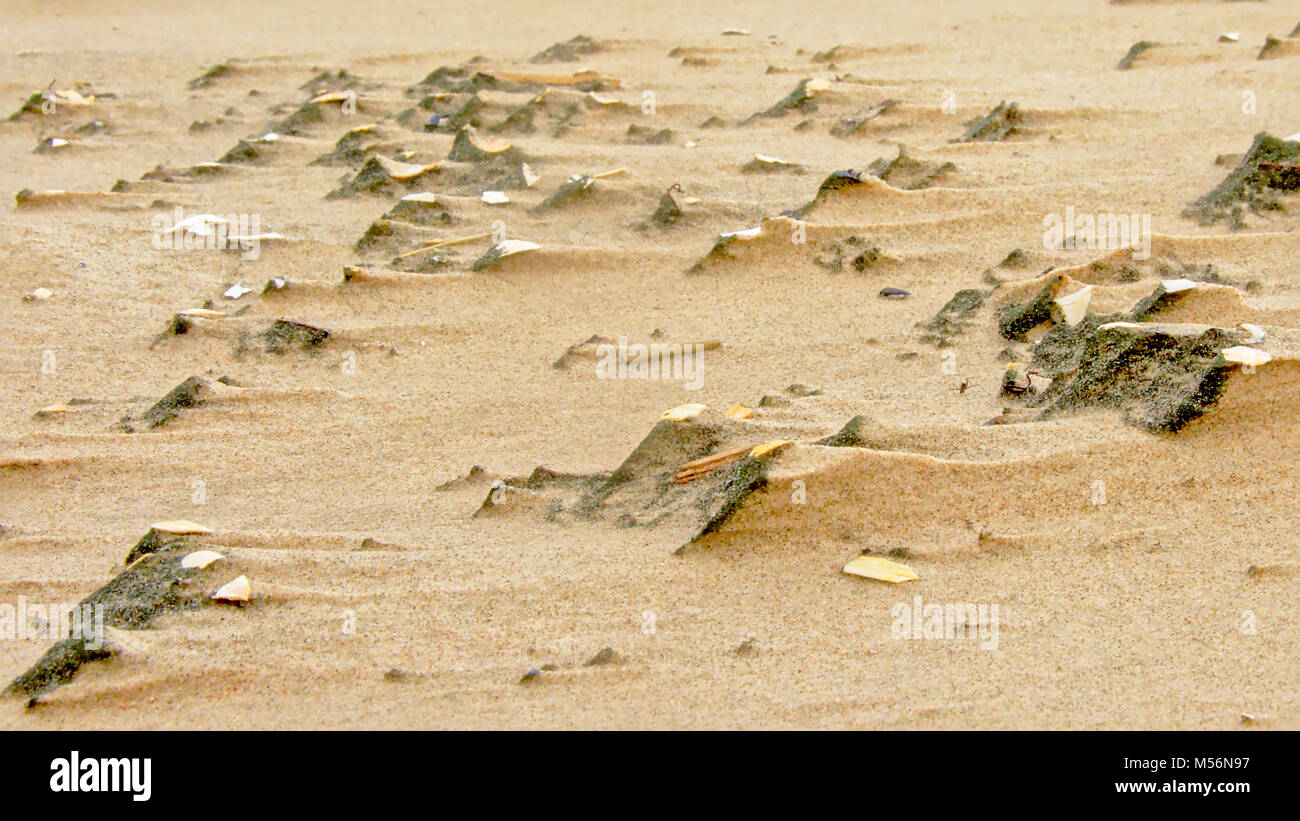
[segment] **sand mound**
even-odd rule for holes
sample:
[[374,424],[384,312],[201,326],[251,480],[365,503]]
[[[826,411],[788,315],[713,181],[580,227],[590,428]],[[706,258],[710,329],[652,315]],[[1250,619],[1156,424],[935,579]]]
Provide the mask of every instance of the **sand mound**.
[[1237,167],[1214,189],[1189,205],[1183,215],[1207,224],[1226,219],[1235,230],[1245,225],[1245,210],[1257,215],[1272,211],[1285,211],[1283,194],[1300,190],[1300,172],[1295,171],[1300,164],[1300,142],[1281,139],[1261,131],[1256,136],[1250,149]]
[[151,529],[128,554],[125,567],[108,583],[79,602],[77,608],[102,608],[102,626],[107,628],[101,636],[93,635],[91,620],[87,619],[81,628],[58,640],[38,661],[6,687],[5,694],[32,697],[72,680],[84,665],[132,652],[134,641],[124,631],[144,631],[163,614],[213,605],[212,596],[228,581],[243,576],[237,561],[224,546],[220,555],[202,566],[186,567],[186,558],[202,549],[201,542],[194,536],[176,536]]

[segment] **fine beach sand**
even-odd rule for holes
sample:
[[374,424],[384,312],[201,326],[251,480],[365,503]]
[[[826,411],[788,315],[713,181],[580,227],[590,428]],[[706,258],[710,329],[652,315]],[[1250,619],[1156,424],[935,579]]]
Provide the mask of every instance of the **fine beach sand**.
[[[0,190],[84,192],[0,205],[0,601],[78,602],[111,580],[153,522],[190,519],[214,531],[187,543],[214,546],[252,582],[252,602],[174,610],[130,635],[130,649],[35,697],[0,697],[0,727],[19,729],[162,728],[470,728],[1295,729],[1300,727],[1297,494],[1300,489],[1300,194],[1238,227],[1189,219],[1183,209],[1224,180],[1261,131],[1282,138],[1300,131],[1300,6],[1296,2],[948,2],[703,4],[682,2],[324,3],[88,3],[53,0],[8,10],[0,34],[2,116],[48,85],[111,95],[0,123]],[[1146,430],[1119,408],[1080,408],[1036,420],[1028,399],[998,395],[1008,357],[1028,362],[1043,327],[1016,343],[999,334],[997,309],[1033,298],[1052,266],[1093,290],[1091,311],[1125,313],[1165,278],[1214,273],[1160,316],[1160,322],[1265,328],[1272,360],[1252,373],[1231,369],[1219,400],[1176,433]],[[455,132],[421,128],[428,115],[460,111],[470,94],[416,86],[441,65],[479,71],[610,77],[595,94],[557,85],[527,127],[490,131],[542,87],[489,89],[476,116],[482,141],[507,139],[540,177],[498,207],[479,201],[492,179],[472,161],[446,162]],[[725,447],[793,439],[765,460],[765,483],[702,539],[692,495],[656,520],[657,500],[717,484],[669,484],[678,466]],[[618,468],[669,409],[690,402],[709,410],[677,426],[723,425],[727,435],[643,476],[607,515],[580,515],[572,492]],[[701,390],[674,380],[598,379],[593,356],[552,364],[589,337],[722,342],[704,355]],[[1128,250],[1045,248],[1043,218],[1073,212],[1151,215],[1152,257],[1132,274]],[[271,239],[253,260],[225,250],[155,250],[154,217],[184,213],[255,214]],[[967,639],[895,640],[891,607],[923,602],[998,605],[998,649]],[[312,165],[351,129],[374,122],[377,155],[436,168],[405,187],[329,199],[363,164]],[[828,194],[798,222],[777,215],[810,202],[829,173],[895,159],[901,144],[916,161],[952,165],[923,189],[872,179]],[[542,247],[472,272],[489,239],[446,247],[444,267],[401,271],[392,258],[434,240],[496,231]],[[282,122],[318,92],[353,90],[356,112],[336,103],[246,160],[192,172]],[[962,332],[940,348],[922,327],[960,290],[988,292]],[[363,248],[357,244],[406,191],[432,191],[447,215],[421,227],[389,220]],[[138,417],[188,376],[206,380],[205,402],[150,430]],[[257,336],[279,318],[329,330],[325,342],[274,353]],[[920,578],[897,586],[841,572],[864,551],[907,564]],[[1003,100],[1019,105],[1018,131],[1003,140],[955,142]],[[0,676],[6,683],[36,663],[51,641],[0,638]],[[739,125],[810,78],[830,82],[805,108]],[[614,171],[572,202],[535,211],[570,175]],[[536,65],[531,56],[582,33],[600,50]],[[195,320],[185,335],[163,333],[178,312],[209,304],[235,316]],[[862,264],[827,265],[850,236],[879,251]],[[720,234],[763,225],[762,235],[705,259]],[[669,227],[649,220],[673,184],[683,217]],[[859,447],[816,445],[861,414]],[[848,134],[836,125],[889,99],[898,101]],[[575,477],[523,487],[537,466]],[[743,171],[758,153],[798,166]],[[33,151],[53,134],[77,137],[56,150]],[[217,64],[229,70],[194,89],[189,83]],[[516,487],[484,507],[494,479]],[[723,415],[736,403],[758,411],[742,422]],[[254,289],[234,302],[221,294],[236,281]],[[269,278],[288,279],[284,292],[262,294]],[[1118,69],[1133,44],[1157,43]],[[608,646],[613,663],[586,664]],[[1283,42],[1257,60],[1269,34]]]

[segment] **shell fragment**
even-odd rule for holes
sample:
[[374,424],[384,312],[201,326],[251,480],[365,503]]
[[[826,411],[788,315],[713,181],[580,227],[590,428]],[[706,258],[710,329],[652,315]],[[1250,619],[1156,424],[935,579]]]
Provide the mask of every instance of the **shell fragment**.
[[1094,285],[1089,285],[1072,294],[1057,298],[1054,302],[1061,308],[1065,323],[1072,327],[1076,326],[1086,315]]
[[694,418],[698,416],[706,410],[708,406],[697,403],[689,403],[665,411],[661,416],[661,421],[686,421]]
[[200,550],[188,554],[182,559],[181,566],[186,569],[203,569],[207,567],[217,560],[224,558],[222,554],[209,550]]
[[1226,362],[1245,366],[1249,368],[1265,364],[1271,360],[1272,356],[1267,352],[1244,346],[1236,346],[1222,351],[1222,356]]
[[212,600],[220,602],[241,603],[250,601],[252,597],[251,585],[245,574],[240,576],[224,585],[211,595]]
[[186,520],[170,520],[154,523],[151,527],[152,531],[172,535],[210,535],[213,531],[205,526]]
[[1243,342],[1248,345],[1257,343],[1263,340],[1266,336],[1265,331],[1259,326],[1249,323],[1241,323],[1239,327],[1250,335]]
[[862,556],[851,561],[843,567],[843,572],[849,574],[896,584],[919,579],[919,577],[913,569],[905,565],[875,556]]
[[775,440],[754,447],[748,454],[749,458],[759,458],[780,448],[787,444],[791,444],[792,440]]

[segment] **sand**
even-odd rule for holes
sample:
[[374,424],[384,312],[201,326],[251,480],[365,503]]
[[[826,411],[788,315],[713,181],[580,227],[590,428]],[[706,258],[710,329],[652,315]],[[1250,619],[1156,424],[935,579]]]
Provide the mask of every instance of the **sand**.
[[[85,193],[0,211],[0,601],[78,602],[109,581],[154,521],[192,519],[214,532],[195,541],[235,556],[255,599],[170,612],[132,635],[134,651],[87,664],[71,682],[37,697],[0,700],[3,728],[1298,728],[1297,536],[1295,530],[1300,241],[1297,207],[1202,225],[1183,210],[1221,182],[1260,131],[1283,137],[1300,131],[1295,49],[1258,50],[1300,22],[1295,3],[912,2],[791,4],[605,3],[224,3],[201,14],[176,3],[88,4],[56,1],[8,11],[0,52],[0,96],[12,111],[53,80],[118,95],[0,125],[0,189]],[[1027,361],[1043,327],[1018,344],[1000,336],[995,310],[1033,297],[1050,265],[1095,288],[1093,312],[1126,312],[1166,276],[1210,266],[1227,285],[1200,287],[1161,321],[1266,328],[1274,362],[1229,376],[1221,398],[1177,433],[1147,431],[1118,408],[1085,408],[1037,420],[1027,399],[999,395],[1007,349]],[[622,464],[669,408],[697,401],[709,409],[690,425],[725,425],[727,444],[794,440],[764,458],[764,481],[714,533],[696,540],[691,495],[653,527],[639,514],[673,492],[671,463],[625,494],[611,515],[579,515],[570,498]],[[472,71],[599,74],[609,106],[558,87],[528,133],[488,131],[540,89],[485,92],[478,136],[509,141],[540,178],[497,207],[478,199],[492,181],[471,162],[446,163],[455,132],[420,128],[430,113],[455,114],[469,95],[453,94],[398,120],[425,95],[406,93],[439,66],[465,66]],[[646,342],[716,340],[695,392],[678,380],[599,379],[593,355],[551,365],[590,336]],[[1123,273],[1127,251],[1043,247],[1044,216],[1074,212],[1150,215],[1153,259],[1135,275]],[[273,239],[251,260],[231,251],[154,249],[153,218],[184,213],[256,214]],[[326,199],[362,167],[312,164],[352,128],[371,123],[388,160],[444,166],[372,194]],[[213,162],[311,100],[313,76],[346,69],[357,111],[322,102],[322,119],[213,172],[142,181],[147,172]],[[998,605],[998,648],[968,638],[894,639],[891,608],[923,602]],[[914,161],[953,166],[917,191],[873,180],[831,193],[797,223],[777,215],[810,202],[826,175],[894,159],[903,144]],[[396,270],[391,259],[425,242],[498,231],[541,247],[472,272],[490,238],[448,247],[446,266],[423,274]],[[948,348],[923,340],[925,324],[961,289],[990,291]],[[365,251],[356,244],[406,191],[432,191],[444,209],[425,226],[392,221]],[[211,386],[206,401],[152,430],[138,418],[191,375]],[[898,585],[843,574],[842,566],[865,552],[907,564],[920,578]],[[953,142],[1004,100],[1020,112],[1005,140]],[[14,679],[42,656],[49,641],[0,640],[0,679]],[[478,517],[494,481],[528,476],[537,466],[581,478],[512,491]],[[260,334],[279,318],[328,330],[320,344],[273,346]],[[737,125],[785,98],[805,79],[831,81],[809,107]],[[602,46],[569,62],[529,63],[529,57],[581,33]],[[571,176],[621,169],[567,203],[534,211]],[[688,275],[721,234],[763,225],[763,234]],[[207,303],[240,316],[194,320],[186,335],[162,334],[178,312]],[[865,417],[861,447],[815,446],[857,414]],[[683,214],[668,228],[648,222],[671,185]],[[72,132],[72,145],[33,154],[41,138]],[[1123,71],[1116,64],[1141,40],[1156,42]],[[233,69],[192,90],[188,83],[223,62]],[[736,403],[759,411],[740,423],[722,415]],[[238,281],[254,290],[232,302],[221,294]],[[39,419],[40,408],[85,399]]]

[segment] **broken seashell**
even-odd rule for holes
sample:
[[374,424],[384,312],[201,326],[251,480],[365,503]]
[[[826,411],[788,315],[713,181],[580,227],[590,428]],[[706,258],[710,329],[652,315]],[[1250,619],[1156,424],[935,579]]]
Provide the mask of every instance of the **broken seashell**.
[[1055,303],[1060,306],[1066,324],[1072,327],[1076,326],[1086,316],[1092,290],[1095,286],[1087,285],[1075,293],[1055,299]]
[[35,413],[36,418],[46,418],[67,413],[70,409],[68,405],[60,403],[42,408]]
[[322,103],[345,102],[356,98],[354,92],[346,91],[338,91],[336,92],[326,92],[318,95],[310,100],[310,103]]
[[224,585],[211,595],[212,600],[220,602],[243,603],[251,600],[252,595],[250,582],[244,574]]
[[1236,346],[1221,351],[1222,358],[1228,363],[1239,364],[1249,367],[1253,367],[1271,362],[1272,356],[1268,352],[1244,346]]
[[206,527],[187,520],[167,520],[150,525],[152,531],[173,535],[210,535],[213,531]]
[[895,287],[884,287],[879,293],[880,297],[894,299],[900,299],[905,298],[911,295],[911,292]]
[[202,308],[188,309],[178,312],[178,315],[190,318],[218,318],[227,316],[224,312]]
[[1235,32],[1228,32],[1220,34],[1217,42],[1239,42],[1239,33]]
[[207,567],[217,560],[224,558],[222,554],[209,550],[200,550],[187,554],[182,560],[181,567],[187,569],[203,569]]
[[42,301],[48,299],[53,295],[53,291],[47,288],[41,287],[22,297],[26,301]]
[[750,418],[753,414],[753,410],[754,409],[737,404],[727,411],[727,415],[735,419],[745,419]]
[[1175,293],[1196,288],[1199,284],[1193,280],[1185,279],[1170,279],[1166,280],[1162,279],[1160,282],[1161,286],[1166,293]]
[[760,154],[755,154],[753,159],[741,166],[741,171],[745,173],[770,173],[784,170],[791,171],[802,171],[802,166],[796,163],[768,155]]
[[245,286],[241,283],[236,283],[228,288],[223,294],[224,298],[235,300],[252,291],[252,289]]
[[1127,321],[1115,321],[1100,325],[1097,330],[1115,329],[1119,328],[1128,329],[1139,329],[1143,327],[1141,324]]
[[776,440],[753,447],[748,454],[749,458],[758,458],[770,453],[783,446],[792,443],[792,440]]
[[494,264],[507,257],[533,250],[540,249],[540,245],[529,241],[508,239],[500,242],[495,245],[474,263],[473,270],[477,271],[484,267]]
[[721,238],[730,238],[744,240],[752,239],[760,236],[762,232],[762,225],[757,227],[731,232],[723,233],[718,236]]
[[1285,141],[1294,142],[1300,142],[1300,132],[1297,133],[1284,138]]
[[749,30],[740,28],[727,28],[722,31],[722,35],[727,36],[746,36],[751,33]]
[[499,205],[508,204],[510,201],[509,197],[503,192],[499,191],[484,191],[481,198],[484,203],[492,205]]
[[1257,343],[1263,340],[1266,336],[1265,331],[1259,326],[1249,323],[1241,323],[1239,327],[1248,333],[1249,337],[1243,343],[1248,345]]
[[665,411],[660,417],[661,421],[665,420],[670,421],[686,421],[697,417],[707,409],[706,405],[698,403],[688,403]]
[[425,173],[439,168],[437,163],[432,163],[425,165],[412,164],[389,159],[380,155],[376,155],[375,159],[384,169],[393,180],[400,181],[409,181]]
[[851,561],[843,567],[843,572],[849,574],[896,584],[908,581],[917,580],[919,577],[913,569],[905,565],[875,556],[862,556]]

